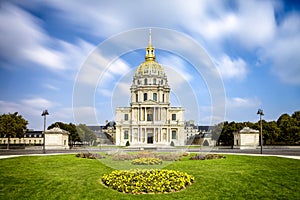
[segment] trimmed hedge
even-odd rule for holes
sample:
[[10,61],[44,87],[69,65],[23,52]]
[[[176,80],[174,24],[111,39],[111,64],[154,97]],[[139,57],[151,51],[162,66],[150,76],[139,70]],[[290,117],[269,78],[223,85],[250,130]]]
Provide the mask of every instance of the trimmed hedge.
[[158,158],[164,161],[178,161],[182,155],[183,154],[173,154],[175,153],[169,154],[159,154],[152,152],[146,151],[142,151],[137,154],[134,154],[120,153],[112,155],[112,159],[115,161],[119,161],[132,160],[142,158]]
[[156,193],[163,193],[180,191],[193,183],[194,177],[184,172],[176,171],[172,170],[156,169],[148,170],[137,169],[133,170],[116,170],[110,173],[103,176],[102,181],[105,185],[111,188],[120,192],[127,193],[135,194]]
[[76,154],[76,157],[84,158],[93,159],[98,159],[105,158],[105,157],[99,154],[85,153],[80,153]]
[[140,159],[135,159],[131,161],[131,164],[136,165],[158,165],[162,164],[162,160],[159,158],[138,158]]
[[189,159],[192,160],[204,160],[217,159],[221,159],[226,158],[225,156],[216,154],[205,154],[207,155],[202,154],[198,154],[193,156]]

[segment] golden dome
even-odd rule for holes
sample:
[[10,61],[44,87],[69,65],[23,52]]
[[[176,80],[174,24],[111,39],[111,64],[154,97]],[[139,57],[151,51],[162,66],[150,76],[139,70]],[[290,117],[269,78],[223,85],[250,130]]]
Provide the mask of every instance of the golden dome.
[[146,60],[138,67],[136,71],[136,75],[163,75],[164,73],[163,67],[160,64],[153,60]]

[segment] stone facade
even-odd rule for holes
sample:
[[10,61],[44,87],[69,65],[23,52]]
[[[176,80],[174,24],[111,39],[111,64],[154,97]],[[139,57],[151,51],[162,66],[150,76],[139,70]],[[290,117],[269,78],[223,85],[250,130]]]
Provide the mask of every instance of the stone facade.
[[67,149],[69,148],[68,141],[70,132],[64,130],[57,127],[55,127],[53,128],[45,131],[45,148],[46,150],[51,149]]
[[184,145],[185,136],[184,135],[184,109],[181,107],[170,107],[170,91],[171,89],[168,83],[167,77],[162,66],[155,61],[155,50],[151,42],[151,32],[150,35],[149,44],[146,51],[145,61],[138,67],[134,76],[132,84],[130,88],[131,96],[131,100],[130,107],[118,107],[116,110],[116,131],[115,144],[123,146],[129,141],[130,145],[143,146],[147,145],[149,146],[170,145],[172,142],[175,145]]
[[248,127],[244,127],[243,129],[238,132],[233,133],[234,135],[234,148],[247,149],[256,149],[259,144],[259,131],[257,130],[252,129]]

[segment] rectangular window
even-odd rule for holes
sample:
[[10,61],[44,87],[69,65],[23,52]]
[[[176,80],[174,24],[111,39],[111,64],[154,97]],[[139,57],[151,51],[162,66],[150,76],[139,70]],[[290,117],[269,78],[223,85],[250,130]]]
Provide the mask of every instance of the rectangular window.
[[127,121],[128,121],[128,114],[124,114],[124,120]]
[[176,130],[172,130],[172,139],[176,139],[177,135],[176,134]]
[[157,101],[157,93],[153,93],[153,100],[156,101]]
[[129,139],[128,130],[125,130],[124,133],[124,139]]
[[176,114],[172,114],[172,121],[175,121],[176,119]]
[[151,114],[147,114],[147,121],[153,121],[153,115]]

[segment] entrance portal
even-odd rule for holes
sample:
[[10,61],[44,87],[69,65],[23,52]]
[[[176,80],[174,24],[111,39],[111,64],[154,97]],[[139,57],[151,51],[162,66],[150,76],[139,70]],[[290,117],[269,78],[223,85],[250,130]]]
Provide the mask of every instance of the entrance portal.
[[149,144],[153,144],[153,133],[148,133],[147,136],[147,143]]

